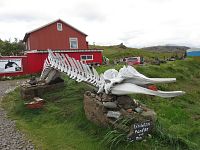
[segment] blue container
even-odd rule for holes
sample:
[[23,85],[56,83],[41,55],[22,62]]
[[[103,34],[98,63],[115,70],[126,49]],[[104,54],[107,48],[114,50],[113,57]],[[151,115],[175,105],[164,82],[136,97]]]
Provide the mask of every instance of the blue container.
[[200,49],[194,48],[190,48],[192,49],[188,49],[187,52],[187,56],[200,56]]

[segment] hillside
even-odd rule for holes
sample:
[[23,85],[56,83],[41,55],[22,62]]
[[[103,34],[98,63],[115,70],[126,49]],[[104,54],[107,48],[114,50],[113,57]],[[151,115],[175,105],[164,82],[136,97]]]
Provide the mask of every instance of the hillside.
[[112,59],[117,58],[124,57],[139,56],[143,56],[147,58],[150,57],[148,58],[153,57],[157,57],[155,56],[161,57],[165,55],[173,55],[173,53],[163,53],[158,51],[157,53],[154,53],[150,51],[146,51],[143,49],[132,48],[128,48],[124,49],[117,46],[90,46],[91,49],[103,49],[104,51],[103,50],[103,55],[107,57],[112,60]]
[[[149,77],[176,77],[178,82],[170,84],[158,85],[159,89],[168,91],[173,90],[182,90],[186,92],[185,95],[171,99],[167,99],[144,95],[131,95],[131,96],[155,110],[158,118],[156,131],[148,139],[141,142],[126,142],[126,134],[111,128],[104,128],[96,125],[87,120],[84,113],[83,104],[83,95],[86,90],[90,88],[84,84],[75,82],[75,81],[65,77],[65,88],[44,94],[43,97],[47,102],[44,109],[33,111],[25,108],[18,89],[8,95],[3,101],[2,106],[8,111],[8,115],[16,121],[18,128],[26,133],[26,134],[39,149],[45,149],[56,150],[60,149],[67,150],[96,150],[101,149],[105,150],[109,149],[118,150],[126,149],[130,150],[155,149],[161,150],[182,149],[200,149],[200,114],[199,110],[200,106],[200,58],[188,58],[185,60],[179,60],[159,65],[161,66],[152,65],[136,66],[136,69],[140,72]],[[155,57],[155,55],[161,58],[165,55],[173,55],[170,53],[154,53],[136,49],[123,49],[111,47],[97,47],[100,48],[104,48],[104,55],[112,59],[119,58],[123,56],[129,56],[142,55],[147,58]],[[99,73],[111,68],[119,69],[124,65],[109,65],[96,68]]]
[[178,56],[182,56],[184,53],[184,51],[178,52],[178,53],[175,51],[172,52],[172,51],[154,51],[142,49],[132,48],[127,48],[129,47],[125,48],[127,49],[121,48],[117,45],[118,46],[92,46],[91,44],[90,48],[93,49],[103,49],[103,55],[110,59],[111,62],[116,59],[118,59],[126,57],[142,56],[147,62],[151,61],[155,58],[164,59],[170,58],[170,57],[178,55]]
[[191,47],[181,46],[153,46],[151,47],[145,47],[141,49],[154,52],[184,52]]

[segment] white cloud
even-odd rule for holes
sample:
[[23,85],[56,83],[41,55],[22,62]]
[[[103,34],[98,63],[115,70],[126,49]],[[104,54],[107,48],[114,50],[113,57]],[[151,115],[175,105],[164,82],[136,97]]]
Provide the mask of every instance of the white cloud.
[[199,40],[200,38],[200,22],[198,14],[200,14],[199,6],[200,2],[199,0],[126,0],[122,1],[118,0],[75,0],[71,1],[61,0],[52,1],[46,0],[0,0],[0,38],[5,39],[16,37],[22,39],[25,33],[31,30],[56,19],[60,18],[84,32],[88,34],[88,40],[91,45],[94,41],[96,44],[109,45],[118,44],[123,42],[128,46],[137,47],[166,44],[178,44],[192,46],[200,46]]

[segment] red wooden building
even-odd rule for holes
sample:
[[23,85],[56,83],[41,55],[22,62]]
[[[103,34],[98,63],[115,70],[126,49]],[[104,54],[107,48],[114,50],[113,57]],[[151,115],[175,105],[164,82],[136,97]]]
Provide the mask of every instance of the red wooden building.
[[56,50],[57,50],[68,53],[73,57],[79,60],[84,61],[87,63],[97,63],[101,64],[102,62],[102,50],[89,50],[88,47],[88,43],[86,40],[87,35],[81,31],[72,26],[65,22],[60,19],[57,20],[52,22],[48,24],[31,31],[25,34],[25,36],[23,40],[25,42],[26,48],[29,51],[40,52],[41,50],[46,51],[47,49]]
[[48,50],[46,49],[59,50],[78,49],[88,49],[88,44],[86,40],[87,35],[74,27],[59,19],[57,20],[52,22],[48,24],[33,30],[25,34],[25,36],[23,40],[26,44],[27,51],[28,50]]
[[[0,57],[0,76],[11,76],[27,74],[38,73],[42,71],[44,61],[48,54],[47,50],[50,49],[56,52],[67,53],[70,57],[74,57],[77,60],[83,61],[83,62],[87,63],[102,64],[102,50],[98,49],[88,49],[88,43],[86,40],[87,35],[74,27],[65,22],[60,19],[57,20],[36,29],[29,32],[25,34],[23,41],[25,43],[27,51],[25,52],[25,56],[21,56],[12,58],[12,56]],[[5,69],[5,65],[9,66],[11,63],[10,61],[14,62],[17,66],[17,70],[9,68]]]

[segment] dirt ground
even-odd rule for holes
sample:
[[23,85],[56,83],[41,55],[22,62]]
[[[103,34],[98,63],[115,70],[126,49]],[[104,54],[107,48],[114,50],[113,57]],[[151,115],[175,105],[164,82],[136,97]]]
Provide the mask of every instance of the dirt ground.
[[[22,133],[16,128],[15,121],[8,118],[4,109],[0,107],[0,150],[34,150],[34,147],[30,140],[25,139],[25,137],[23,133]],[[0,102],[1,104],[2,97],[6,95],[8,93],[12,91],[18,86],[26,80],[9,80],[7,81],[0,81]]]

